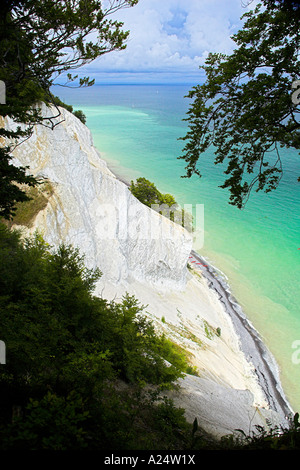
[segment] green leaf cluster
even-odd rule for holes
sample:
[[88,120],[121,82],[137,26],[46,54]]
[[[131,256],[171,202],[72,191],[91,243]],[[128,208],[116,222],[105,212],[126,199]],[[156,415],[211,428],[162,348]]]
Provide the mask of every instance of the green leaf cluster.
[[180,207],[173,195],[167,193],[165,194],[161,193],[154,184],[144,177],[139,177],[135,182],[131,180],[130,190],[133,195],[141,202],[147,206],[150,207],[171,220],[185,227],[189,232],[193,232],[193,219],[191,214]]
[[192,101],[185,120],[189,123],[189,129],[185,137],[180,139],[186,142],[180,158],[187,162],[185,178],[194,175],[202,176],[200,157],[204,157],[208,148],[212,147],[214,154],[214,163],[222,166],[226,179],[220,187],[229,191],[229,203],[243,209],[252,190],[270,192],[278,186],[283,172],[281,156],[281,147],[300,149],[299,103],[295,104],[292,99],[292,85],[299,77],[300,62],[299,57],[299,5],[293,5],[288,2],[264,1],[253,10],[244,15],[245,22],[243,28],[232,37],[237,47],[230,56],[219,53],[210,53],[203,68],[206,74],[206,81],[192,89],[188,96]]
[[298,413],[288,430],[273,429],[269,431],[260,428],[254,436],[247,436],[242,433],[240,439],[232,436],[216,441],[202,431],[196,418],[193,425],[187,423],[183,409],[175,407],[164,391],[174,388],[177,380],[186,371],[187,361],[181,349],[176,347],[163,335],[158,335],[144,313],[144,308],[134,296],[125,295],[119,304],[94,296],[95,285],[101,275],[100,271],[86,268],[84,259],[76,249],[63,245],[54,250],[37,234],[32,238],[22,239],[20,233],[0,224],[0,310],[1,340],[6,344],[6,364],[0,364],[0,450],[140,450],[192,450],[296,449],[300,446]]

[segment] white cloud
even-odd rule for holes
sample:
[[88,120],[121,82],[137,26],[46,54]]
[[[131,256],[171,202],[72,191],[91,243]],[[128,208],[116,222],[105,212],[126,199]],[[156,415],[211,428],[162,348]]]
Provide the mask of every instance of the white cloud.
[[[199,74],[199,66],[203,64],[209,52],[217,52],[230,53],[235,46],[230,36],[242,27],[241,15],[249,8],[244,8],[245,0],[139,0],[139,4],[131,8],[118,11],[116,18],[124,22],[124,30],[131,30],[126,50],[118,52],[113,52],[99,58],[90,65],[84,68],[87,73],[100,74],[104,72],[140,72],[144,71],[153,72],[195,73]],[[258,0],[254,0],[249,7],[253,8]]]

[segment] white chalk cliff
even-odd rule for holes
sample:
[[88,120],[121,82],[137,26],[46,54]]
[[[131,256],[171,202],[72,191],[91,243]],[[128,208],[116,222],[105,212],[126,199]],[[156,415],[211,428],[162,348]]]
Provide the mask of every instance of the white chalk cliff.
[[[64,242],[79,248],[90,268],[99,267],[103,274],[95,293],[109,299],[120,299],[125,292],[135,295],[145,307],[145,312],[154,323],[159,331],[163,331],[189,352],[192,364],[197,368],[199,376],[188,376],[180,381],[182,391],[172,395],[176,403],[185,409],[187,418],[192,421],[197,417],[200,425],[218,437],[230,433],[239,428],[248,433],[257,425],[266,426],[266,419],[273,425],[284,424],[283,414],[270,408],[255,375],[253,365],[249,363],[241,350],[239,338],[228,315],[215,292],[209,288],[206,279],[187,270],[187,263],[192,247],[192,238],[187,231],[140,203],[130,192],[127,186],[110,171],[93,144],[91,132],[72,114],[61,108],[60,124],[52,130],[44,126],[35,126],[33,136],[14,150],[14,163],[30,167],[30,173],[51,180],[54,191],[45,209],[38,214],[30,231],[40,230],[47,242],[54,246]],[[56,111],[43,107],[43,112],[46,117]],[[6,127],[16,127],[12,121],[6,120]]]

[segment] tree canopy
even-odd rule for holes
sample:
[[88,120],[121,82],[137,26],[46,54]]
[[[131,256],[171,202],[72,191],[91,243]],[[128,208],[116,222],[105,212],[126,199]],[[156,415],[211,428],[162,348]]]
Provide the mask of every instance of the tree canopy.
[[[67,74],[65,86],[71,83],[81,86],[90,86],[94,82],[87,77],[79,78],[77,74],[73,75],[73,70],[94,60],[98,57],[115,50],[124,50],[129,32],[122,30],[123,22],[111,20],[111,15],[119,9],[134,6],[139,0],[109,0],[105,2],[98,0],[61,0],[57,1],[47,0],[2,0],[0,11],[0,80],[4,81],[6,86],[6,104],[0,104],[0,116],[12,118],[15,122],[25,124],[14,131],[8,131],[4,128],[0,127],[0,136],[10,140],[0,150],[0,216],[10,219],[17,201],[27,200],[27,196],[20,185],[33,185],[37,183],[36,179],[29,175],[26,168],[16,168],[11,161],[11,150],[23,139],[30,137],[34,125],[38,123],[53,127],[59,122],[41,116],[39,105],[41,101],[56,104],[50,88],[62,74]],[[61,114],[57,108],[57,118]]]
[[300,149],[299,99],[293,99],[300,69],[299,52],[299,3],[270,0],[265,0],[254,9],[242,16],[245,20],[243,28],[232,37],[237,46],[231,55],[216,53],[210,53],[203,68],[206,73],[206,80],[204,84],[193,87],[188,96],[192,100],[185,120],[189,123],[188,133],[181,139],[186,142],[180,158],[187,162],[185,178],[194,175],[202,176],[200,159],[210,146],[214,148],[215,164],[224,164],[226,178],[221,187],[229,190],[229,203],[240,208],[244,207],[252,190],[270,192],[278,186],[283,173],[281,153],[282,147]]
[[176,387],[176,380],[185,373],[193,373],[183,349],[156,331],[151,321],[145,317],[144,306],[127,293],[118,303],[93,296],[95,284],[101,275],[101,271],[86,268],[83,256],[73,247],[62,244],[55,250],[48,245],[39,234],[27,239],[21,238],[21,233],[10,230],[0,222],[0,308],[1,340],[6,344],[6,364],[0,364],[0,450],[95,450],[99,451],[150,450],[194,450],[299,449],[300,427],[298,412],[290,429],[259,430],[252,436],[229,436],[219,441],[206,434],[195,419],[193,425],[187,422],[182,408],[177,408],[164,391]]

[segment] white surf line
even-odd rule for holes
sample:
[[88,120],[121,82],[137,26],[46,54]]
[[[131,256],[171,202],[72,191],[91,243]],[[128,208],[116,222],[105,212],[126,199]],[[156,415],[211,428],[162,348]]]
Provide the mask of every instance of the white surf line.
[[196,268],[201,270],[201,267],[206,267],[206,268],[209,266],[202,263],[191,254],[189,257],[189,263],[191,263],[192,267]]

